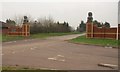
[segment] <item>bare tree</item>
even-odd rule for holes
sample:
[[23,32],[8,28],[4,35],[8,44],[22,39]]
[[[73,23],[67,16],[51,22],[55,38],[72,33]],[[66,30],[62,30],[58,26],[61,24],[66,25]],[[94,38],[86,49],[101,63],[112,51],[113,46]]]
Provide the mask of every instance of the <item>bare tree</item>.
[[39,18],[36,20],[39,22],[44,26],[49,26],[50,24],[54,24],[54,20],[50,15],[49,17],[45,17]]
[[15,21],[17,25],[21,25],[23,22],[23,16],[19,15],[18,16],[14,16],[13,20]]
[[20,25],[22,25],[24,20],[24,16],[27,16],[30,23],[31,22],[32,22],[33,19],[32,18],[30,15],[15,15],[13,19],[16,23],[16,25],[22,26]]

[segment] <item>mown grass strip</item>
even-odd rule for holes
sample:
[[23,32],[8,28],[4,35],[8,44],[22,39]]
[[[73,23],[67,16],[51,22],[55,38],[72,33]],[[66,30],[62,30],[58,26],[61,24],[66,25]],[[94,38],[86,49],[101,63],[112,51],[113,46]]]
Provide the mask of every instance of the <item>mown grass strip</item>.
[[70,42],[83,44],[87,44],[94,45],[107,46],[118,47],[118,40],[111,39],[107,39],[95,38],[86,38],[86,36],[80,36],[76,38],[70,40]]

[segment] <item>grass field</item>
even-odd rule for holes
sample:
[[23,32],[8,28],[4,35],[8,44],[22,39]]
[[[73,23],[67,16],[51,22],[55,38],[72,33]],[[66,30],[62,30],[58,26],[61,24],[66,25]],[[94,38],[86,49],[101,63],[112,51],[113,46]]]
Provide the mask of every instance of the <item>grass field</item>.
[[32,34],[28,37],[18,36],[10,36],[4,35],[0,35],[0,39],[1,37],[0,41],[4,42],[9,41],[19,40],[26,39],[27,37],[27,39],[40,38],[44,38],[52,36],[59,36],[66,35],[75,34],[79,34],[79,32],[72,32],[68,33],[42,33],[36,34]]
[[94,45],[107,46],[118,47],[118,40],[108,39],[104,39],[90,38],[86,38],[85,36],[81,36],[70,40],[70,42],[84,44],[89,44]]

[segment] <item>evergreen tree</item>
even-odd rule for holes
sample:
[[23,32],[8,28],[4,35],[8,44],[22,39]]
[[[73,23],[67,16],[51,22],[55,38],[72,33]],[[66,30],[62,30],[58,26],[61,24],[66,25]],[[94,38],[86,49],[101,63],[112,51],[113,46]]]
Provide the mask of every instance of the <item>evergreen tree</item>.
[[14,20],[7,19],[6,22],[7,24],[11,25],[15,25],[16,24]]
[[86,25],[83,20],[82,22],[81,20],[81,22],[77,28],[77,31],[82,32],[86,31]]
[[102,24],[96,20],[95,21],[94,19],[93,24],[97,25],[97,27],[102,27]]
[[106,22],[104,24],[105,27],[110,28],[110,23]]

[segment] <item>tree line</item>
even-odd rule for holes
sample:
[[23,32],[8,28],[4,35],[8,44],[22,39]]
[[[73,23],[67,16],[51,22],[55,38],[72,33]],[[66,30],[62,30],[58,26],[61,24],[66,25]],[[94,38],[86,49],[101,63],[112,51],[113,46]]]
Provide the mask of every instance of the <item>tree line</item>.
[[[30,30],[31,34],[40,33],[56,33],[60,32],[58,33],[63,32],[73,32],[71,31],[85,32],[86,30],[86,23],[82,20],[78,27],[77,27],[75,31],[71,26],[70,26],[68,22],[64,21],[65,22],[61,23],[58,21],[56,23],[52,17],[47,17],[49,18],[38,18],[38,19],[34,21],[32,19],[30,20],[29,18]],[[21,20],[13,19],[15,20],[8,19],[6,20],[6,24],[14,26],[17,25],[18,22],[16,21],[22,22],[24,20],[20,17],[19,19],[21,19]],[[98,27],[104,27],[102,26],[109,28],[110,28],[110,23],[107,22],[103,23],[99,22],[96,20],[94,20],[93,23],[95,25]],[[23,23],[19,23],[21,24]]]
[[[48,21],[48,22],[43,23],[35,21],[34,24],[33,22],[30,29],[31,31],[30,30],[31,34],[38,33],[54,33],[67,32],[71,32],[72,30],[73,29],[69,26],[68,22],[61,23],[57,22],[52,22],[52,23]],[[47,20],[46,19],[46,21],[47,21]]]
[[[96,20],[94,20],[93,23],[95,25],[98,27],[103,27],[110,28],[110,23],[107,22],[103,23],[99,22]],[[77,27],[76,31],[81,32],[85,32],[86,30],[86,23],[82,20],[78,27]]]
[[[29,20],[30,28],[30,30],[31,34],[42,33],[54,33],[67,32],[72,32],[73,31],[71,26],[70,26],[68,22],[64,21],[63,23],[58,22],[60,21],[56,22],[55,22],[53,18],[49,17],[50,18],[38,18],[37,20],[33,21],[34,20]],[[17,19],[14,20],[8,19],[7,18],[6,23],[8,26],[14,26],[19,25],[21,24],[17,24],[18,19],[16,22],[15,20]],[[18,22],[23,21],[23,19],[21,20]],[[21,25],[23,24],[22,22]],[[3,25],[4,27],[4,24]]]

